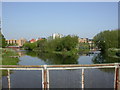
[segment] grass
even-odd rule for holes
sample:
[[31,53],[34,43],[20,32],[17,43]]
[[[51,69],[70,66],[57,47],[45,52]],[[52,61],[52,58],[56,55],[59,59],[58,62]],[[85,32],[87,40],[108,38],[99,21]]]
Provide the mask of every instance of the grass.
[[[19,61],[19,58],[17,57],[10,57],[13,56],[19,56],[14,50],[7,48],[0,48],[0,57],[1,55],[0,60],[0,65],[17,65]],[[5,70],[2,71],[2,76],[6,76],[7,75],[7,71]]]
[[120,53],[120,49],[114,48],[109,48],[108,51],[108,55],[109,57],[120,58],[120,56],[117,56],[117,53]]
[[19,63],[19,59],[20,58],[16,57],[15,58],[10,56],[19,56],[14,50],[6,48],[5,48],[3,49],[2,50],[2,63],[0,63],[2,65],[17,65],[18,61]]

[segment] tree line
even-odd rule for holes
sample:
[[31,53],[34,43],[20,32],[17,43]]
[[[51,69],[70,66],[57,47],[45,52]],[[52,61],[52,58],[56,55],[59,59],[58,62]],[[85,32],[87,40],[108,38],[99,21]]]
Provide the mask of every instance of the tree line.
[[96,46],[100,49],[101,49],[102,52],[106,52],[111,54],[115,54],[119,56],[120,52],[119,48],[120,50],[120,30],[106,30],[104,31],[103,31],[99,33],[95,36],[94,36],[93,40],[94,40]]
[[31,50],[43,52],[57,52],[55,53],[60,52],[58,53],[63,52],[77,52],[78,50],[78,36],[73,36],[69,35],[61,38],[52,39],[48,39],[38,40],[37,42],[31,43],[28,42],[23,45],[24,48],[28,50]]
[[120,48],[120,43],[119,45],[120,40],[120,37],[118,33],[119,33],[119,30],[113,30],[109,31],[111,30],[108,30],[101,32],[97,34],[94,38],[94,43],[95,41],[96,47],[97,45],[99,49],[100,47],[102,51],[103,51],[110,48]]

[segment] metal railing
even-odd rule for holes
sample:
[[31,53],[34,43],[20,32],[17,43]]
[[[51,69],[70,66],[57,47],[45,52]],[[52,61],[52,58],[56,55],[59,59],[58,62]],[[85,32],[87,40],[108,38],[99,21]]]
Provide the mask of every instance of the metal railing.
[[87,69],[93,69],[108,68],[115,68],[114,81],[114,89],[116,90],[120,90],[120,63],[116,63],[112,64],[99,64],[83,65],[2,65],[0,66],[0,70],[7,70],[8,72],[7,78],[8,82],[8,86],[9,90],[10,90],[11,86],[10,74],[10,70],[42,70],[42,87],[44,90],[48,90],[49,88],[49,71],[52,70],[67,70],[71,69],[69,70],[81,69],[82,71],[81,79],[82,77],[81,83],[82,81],[81,86],[83,90],[84,88],[84,73],[85,75],[84,70]]

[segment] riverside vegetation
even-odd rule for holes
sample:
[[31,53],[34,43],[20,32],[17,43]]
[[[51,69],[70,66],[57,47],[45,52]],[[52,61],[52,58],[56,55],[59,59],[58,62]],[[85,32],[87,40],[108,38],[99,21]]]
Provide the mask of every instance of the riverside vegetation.
[[[0,32],[0,65],[17,65],[18,61],[19,63],[19,58],[17,57],[14,58],[13,56],[18,56],[17,52],[14,51],[14,50],[7,48],[4,47],[7,45],[7,44],[5,40],[5,39],[4,35]],[[7,75],[7,71],[6,70],[2,70],[2,74],[3,76]],[[1,31],[1,27],[0,29]]]
[[[17,65],[19,61],[19,58],[17,57],[13,57],[16,56],[20,56],[17,54],[18,53],[13,50],[8,48],[4,48],[2,49],[1,47],[0,51],[1,49],[2,62],[1,60],[0,65]],[[2,73],[3,76],[7,75],[7,71],[5,70],[3,70]],[[12,73],[12,72],[11,71],[11,73]]]
[[102,32],[101,32],[97,34],[94,38],[94,41],[97,47],[101,49],[101,53],[106,53],[106,55],[110,56],[108,57],[120,58],[120,30],[113,30],[109,31],[111,30],[107,30]]
[[[29,50],[40,52],[45,53],[53,53],[65,55],[70,56],[78,54],[80,51],[89,51],[89,44],[83,43],[85,44],[80,44],[78,41],[78,36],[73,36],[69,35],[61,38],[51,39],[51,37],[50,37],[47,39],[40,40],[36,42],[32,43],[30,43],[28,42],[23,45],[24,49]],[[81,46],[82,48],[79,47]]]

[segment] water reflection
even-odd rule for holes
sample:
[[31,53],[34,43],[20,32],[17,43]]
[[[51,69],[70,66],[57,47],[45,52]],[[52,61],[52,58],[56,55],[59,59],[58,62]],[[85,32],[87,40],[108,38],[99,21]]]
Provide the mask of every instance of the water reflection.
[[94,64],[109,63],[116,63],[120,62],[120,58],[116,58],[110,57],[106,54],[108,53],[101,53],[98,51],[97,51],[93,53],[84,53],[82,54],[69,56],[65,55],[50,53],[44,53],[29,51],[28,52],[27,50],[26,55],[33,57],[36,57],[43,61],[47,64]]
[[92,62],[95,64],[108,63],[119,63],[120,62],[120,58],[110,57],[106,54],[108,53],[99,53],[93,56],[95,57],[92,58]]
[[[92,64],[105,63],[109,63],[118,62],[118,60],[109,58],[104,55],[106,54],[96,53],[89,53],[77,55],[69,56],[57,54],[49,53],[42,53],[26,51],[21,51],[20,50],[19,55],[21,55],[19,65],[37,65],[50,64],[48,65],[55,64]],[[85,72],[85,87],[88,88],[113,88],[114,84],[114,68],[112,69],[86,69]],[[73,88],[80,88],[81,86],[81,70],[62,70],[58,71],[56,70],[52,70],[54,71],[50,71],[50,87],[55,88],[66,88],[70,87]],[[11,73],[11,87],[14,88],[23,88],[21,87],[28,88],[41,88],[42,82],[41,75],[41,71],[14,71],[14,73]],[[6,88],[7,88],[7,80],[5,75],[3,78],[2,76],[3,83],[2,81],[3,86],[1,87]]]
[[68,56],[64,55],[57,54],[51,53],[45,53],[31,52],[26,52],[26,54],[33,57],[37,57],[42,60],[48,64],[78,64],[78,61],[79,55]]

